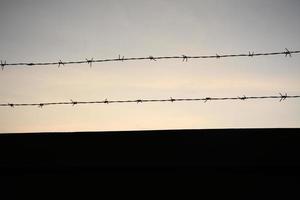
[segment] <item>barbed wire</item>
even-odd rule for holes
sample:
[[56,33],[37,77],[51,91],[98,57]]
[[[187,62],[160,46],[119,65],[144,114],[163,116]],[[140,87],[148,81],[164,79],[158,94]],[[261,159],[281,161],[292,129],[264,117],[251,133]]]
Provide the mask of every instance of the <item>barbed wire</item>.
[[188,56],[189,55],[173,56],[158,56],[156,57],[152,56],[142,57],[132,57],[126,58],[123,56],[119,55],[118,58],[106,59],[96,59],[92,58],[79,61],[64,61],[60,60],[57,62],[29,62],[7,63],[6,60],[1,60],[0,64],[3,71],[6,66],[25,66],[29,67],[34,66],[51,66],[51,65],[60,67],[63,66],[73,64],[88,64],[91,68],[93,63],[113,62],[117,62],[142,60],[146,60],[155,61],[169,59],[182,59],[183,62],[188,62],[189,59],[203,59],[216,58],[216,59],[232,57],[251,57],[264,56],[281,55],[285,55],[285,57],[292,57],[292,54],[296,54],[300,53],[300,51],[291,51],[286,48],[285,49],[285,50],[281,52],[258,53],[251,52],[249,51],[248,53],[244,54],[228,54],[220,55],[222,54],[210,55]]
[[279,99],[279,103],[287,99],[292,98],[300,98],[300,95],[294,96],[290,96],[285,93],[286,94],[279,93],[279,95],[275,96],[244,96],[246,95],[235,97],[215,97],[193,98],[173,98],[171,97],[167,99],[148,99],[126,100],[110,100],[106,99],[102,101],[75,101],[71,99],[70,101],[60,102],[55,102],[33,103],[4,103],[0,104],[0,107],[15,107],[36,106],[43,108],[44,106],[57,105],[74,105],[72,106],[83,104],[104,104],[125,103],[140,103],[161,102],[185,102],[198,101],[202,101],[205,103],[209,101],[213,101],[240,100],[242,101],[254,99],[258,100],[265,99]]

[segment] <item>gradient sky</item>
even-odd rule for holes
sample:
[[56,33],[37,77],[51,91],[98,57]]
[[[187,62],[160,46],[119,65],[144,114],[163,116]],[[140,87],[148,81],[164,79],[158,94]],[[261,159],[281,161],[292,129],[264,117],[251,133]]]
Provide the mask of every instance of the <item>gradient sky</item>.
[[[46,0],[0,0],[0,59],[9,62],[37,62],[82,60],[86,58],[117,58],[120,53],[126,57],[188,55],[209,55],[238,53],[284,51],[284,47],[293,50],[300,50],[300,0],[294,0],[125,0]],[[92,69],[87,65],[70,65],[63,67],[20,67],[8,68],[0,72],[0,103],[35,103],[51,101],[67,101],[71,99],[79,101],[97,100],[170,98],[188,98],[212,96],[276,95],[280,92],[286,92],[290,95],[300,95],[300,55],[293,55],[292,59],[281,56],[267,57],[194,60],[184,63],[180,60],[169,60],[153,62],[146,61],[94,64]],[[267,127],[300,127],[300,100],[292,99],[280,103],[276,100],[269,100],[238,102],[191,102],[94,105],[37,107],[0,108],[0,132],[83,131],[125,130],[149,129],[242,128]]]

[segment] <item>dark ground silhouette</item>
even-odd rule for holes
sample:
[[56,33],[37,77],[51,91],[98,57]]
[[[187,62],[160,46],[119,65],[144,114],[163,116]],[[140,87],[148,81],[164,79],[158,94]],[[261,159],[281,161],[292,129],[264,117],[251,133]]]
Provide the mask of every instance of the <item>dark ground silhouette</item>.
[[[156,181],[156,185],[165,181],[184,185],[188,183],[188,179],[196,180],[196,185],[204,185],[211,188],[226,187],[230,181],[235,181],[234,187],[242,188],[245,183],[256,183],[249,188],[263,189],[265,191],[273,190],[287,185],[291,188],[299,188],[290,181],[299,181],[300,157],[300,138],[299,129],[221,129],[219,130],[182,130],[148,131],[104,132],[56,133],[0,134],[0,176],[2,181],[13,186],[17,183],[27,184],[27,180],[35,180],[38,185],[47,183],[51,180],[66,186],[73,184],[86,185],[91,180],[109,185],[109,181],[113,181],[112,185],[122,182],[122,187],[130,180],[138,178],[138,183],[151,179]],[[182,177],[185,181],[179,181]]]

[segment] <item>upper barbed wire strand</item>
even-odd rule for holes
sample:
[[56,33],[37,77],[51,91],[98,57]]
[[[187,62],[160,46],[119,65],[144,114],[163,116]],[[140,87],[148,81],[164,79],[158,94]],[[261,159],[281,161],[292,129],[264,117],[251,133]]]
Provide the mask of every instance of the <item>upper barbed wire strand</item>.
[[34,66],[58,66],[58,67],[66,65],[75,64],[87,64],[91,67],[92,67],[92,63],[115,62],[120,61],[127,61],[146,60],[155,61],[159,60],[174,59],[180,59],[184,62],[186,62],[191,59],[208,59],[217,58],[215,59],[234,57],[249,57],[266,56],[279,55],[283,55],[291,57],[293,55],[291,54],[296,54],[300,53],[300,51],[291,51],[286,48],[285,51],[278,52],[258,53],[251,52],[244,54],[246,53],[236,54],[223,54],[209,55],[189,56],[185,54],[181,56],[160,56],[154,57],[156,56],[138,57],[130,57],[126,58],[126,57],[120,55],[116,58],[106,59],[88,59],[77,61],[62,61],[61,59],[56,62],[23,62],[11,63],[7,63],[6,60],[1,60],[1,66],[2,70],[7,66],[29,66],[27,67]]

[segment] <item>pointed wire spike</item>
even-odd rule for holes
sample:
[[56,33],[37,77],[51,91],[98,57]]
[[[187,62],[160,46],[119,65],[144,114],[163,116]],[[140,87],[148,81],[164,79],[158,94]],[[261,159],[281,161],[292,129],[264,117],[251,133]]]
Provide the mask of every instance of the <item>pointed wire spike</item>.
[[206,97],[204,103],[205,103],[210,100],[212,99],[210,97]]
[[74,100],[70,99],[71,102],[74,107],[78,102],[76,101],[72,101]]
[[59,60],[58,65],[58,69],[62,64],[64,67],[64,62],[63,64],[62,60]]
[[152,56],[149,56],[149,59],[155,61],[157,60]]
[[124,59],[124,57],[123,55],[121,59],[121,55],[119,54],[118,60],[122,61],[123,63]]
[[282,93],[279,93],[281,97],[280,100],[280,102],[285,100],[287,97],[288,96],[286,92],[284,96]]
[[12,107],[13,108],[14,108],[14,104],[10,103],[8,103],[8,106]]
[[244,94],[243,97],[237,97],[241,100],[246,100],[247,98]]
[[279,102],[283,101],[282,100],[282,96],[284,96],[280,93],[279,92],[280,98]]
[[3,71],[6,65],[6,60],[3,62],[1,59],[1,67],[2,71]]
[[91,66],[89,67],[92,67],[92,63],[94,62],[93,59],[95,58],[91,58],[90,60],[86,58],[87,63]]
[[292,57],[292,55],[290,51],[286,48],[285,47],[286,52],[285,50],[285,56],[286,58],[289,54],[290,57]]

